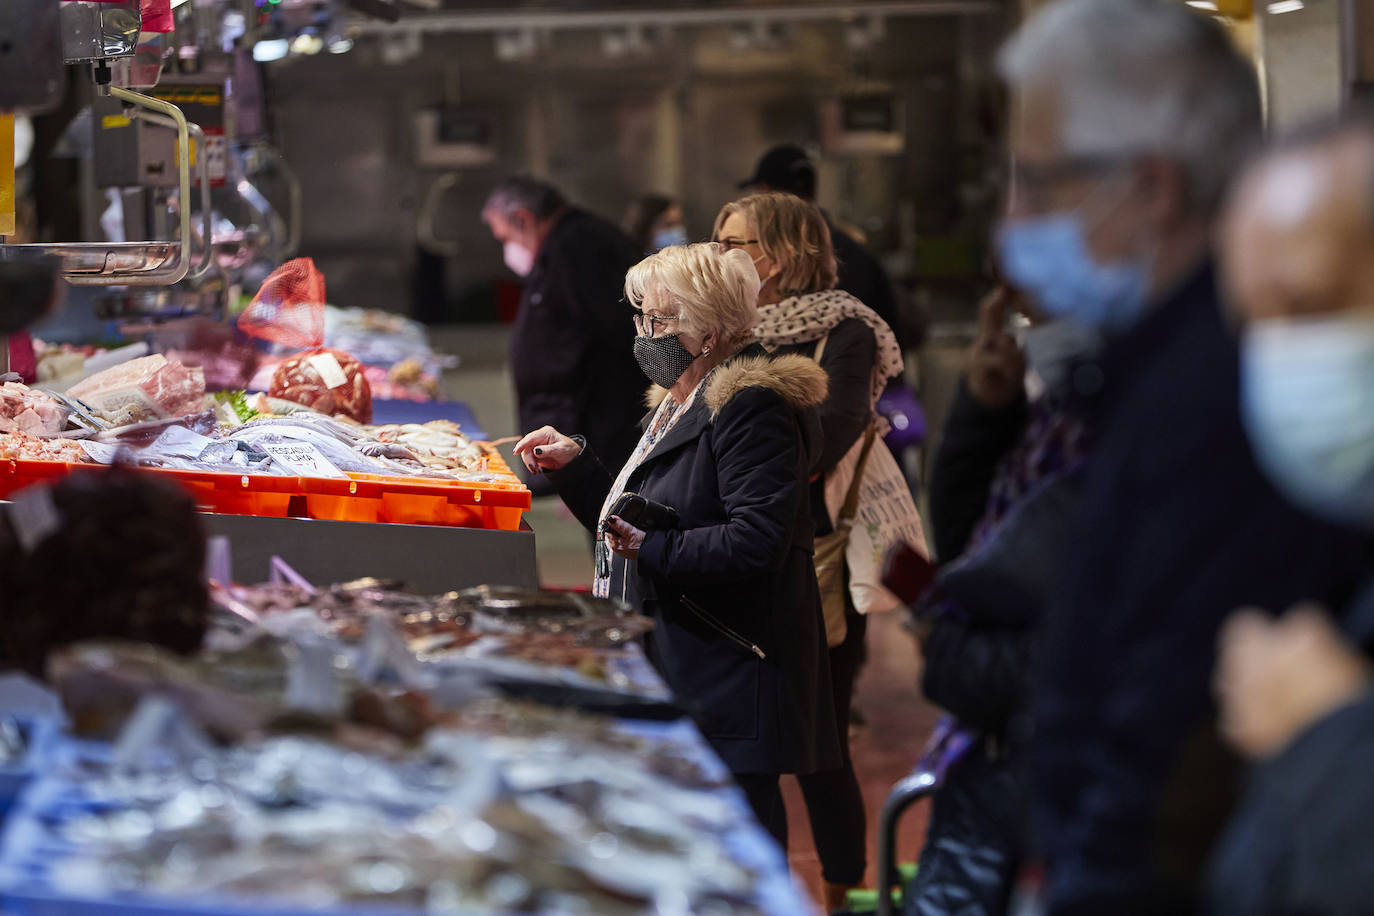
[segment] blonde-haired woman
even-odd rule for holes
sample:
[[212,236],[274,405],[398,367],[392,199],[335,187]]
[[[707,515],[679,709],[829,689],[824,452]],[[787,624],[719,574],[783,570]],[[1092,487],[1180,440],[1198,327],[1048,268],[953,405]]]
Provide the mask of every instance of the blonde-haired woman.
[[[797,356],[772,357],[752,339],[760,281],[748,256],[710,243],[667,248],[630,269],[626,294],[636,311],[635,357],[653,385],[641,441],[618,474],[602,466],[583,441],[548,427],[527,434],[515,448],[532,472],[546,472],[569,507],[598,536],[595,592],[624,599],[655,619],[657,627],[646,639],[650,657],[744,790],[760,820],[785,848],[786,818],[777,778],[783,773],[809,773],[834,768],[841,761],[816,577],[807,478],[820,437],[816,407],[825,400],[826,377],[813,361]],[[631,491],[677,511],[677,520],[666,528],[644,532],[609,514],[620,495]]]
[[[771,193],[750,196],[724,206],[715,223],[715,240],[724,247],[748,253],[761,283],[756,338],[774,354],[794,354],[817,360],[828,377],[828,396],[819,409],[823,443],[813,473],[810,504],[818,534],[831,533],[835,524],[825,500],[825,478],[854,446],[873,419],[876,402],[890,378],[903,370],[901,350],[888,324],[850,294],[834,290],[837,267],[829,229],[818,206],[792,195]],[[842,766],[800,778],[826,887],[827,906],[841,909],[846,891],[862,882],[866,866],[866,815],[862,795],[848,753],[848,723],[855,680],[863,658],[867,619],[854,608],[846,590],[846,636],[829,650],[833,696],[845,752]]]

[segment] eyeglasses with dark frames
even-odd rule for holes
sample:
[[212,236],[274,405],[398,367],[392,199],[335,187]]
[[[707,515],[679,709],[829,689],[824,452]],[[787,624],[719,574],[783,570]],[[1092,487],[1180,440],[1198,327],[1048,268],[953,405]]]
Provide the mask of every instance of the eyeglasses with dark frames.
[[636,329],[641,335],[651,337],[656,336],[656,327],[659,322],[667,323],[681,321],[682,315],[666,316],[649,314],[638,308],[634,308],[634,321]]

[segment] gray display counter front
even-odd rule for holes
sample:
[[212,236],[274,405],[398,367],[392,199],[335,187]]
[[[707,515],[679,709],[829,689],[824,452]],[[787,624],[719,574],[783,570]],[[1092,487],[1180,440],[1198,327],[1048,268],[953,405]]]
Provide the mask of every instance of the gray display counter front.
[[534,533],[524,522],[520,531],[500,531],[452,527],[202,514],[208,535],[226,535],[231,542],[234,579],[247,583],[265,581],[271,556],[278,555],[308,580],[320,584],[340,582],[365,576],[402,580],[415,592],[433,594],[484,584],[538,588]]
[[[230,539],[234,579],[243,583],[257,583],[268,579],[270,558],[278,555],[312,583],[325,584],[347,581],[365,576],[402,580],[416,593],[433,594],[485,584],[538,588],[534,533],[524,521],[519,531],[499,531],[451,527],[201,514],[208,536],[224,535]],[[0,513],[8,513],[10,503],[0,500]]]

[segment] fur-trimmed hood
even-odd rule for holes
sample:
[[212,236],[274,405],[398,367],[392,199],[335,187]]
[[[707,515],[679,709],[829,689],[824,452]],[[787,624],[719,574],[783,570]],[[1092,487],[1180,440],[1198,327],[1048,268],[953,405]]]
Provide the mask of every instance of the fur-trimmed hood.
[[[828,393],[828,376],[814,360],[795,354],[786,354],[778,356],[741,354],[732,358],[718,368],[707,386],[704,397],[713,419],[736,394],[753,387],[761,387],[773,390],[795,409],[814,407],[823,403]],[[668,394],[668,390],[654,384],[646,394],[646,405],[651,409],[656,408]]]

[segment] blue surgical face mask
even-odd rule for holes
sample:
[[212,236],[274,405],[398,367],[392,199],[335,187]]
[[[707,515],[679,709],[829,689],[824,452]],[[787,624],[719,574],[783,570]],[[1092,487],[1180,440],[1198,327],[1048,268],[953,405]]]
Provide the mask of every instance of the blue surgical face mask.
[[1106,334],[1120,334],[1137,323],[1146,309],[1149,286],[1149,258],[1143,257],[1104,265],[1094,260],[1086,240],[1087,229],[1080,211],[1069,211],[1006,221],[999,229],[996,240],[1000,267],[1011,284],[1032,298],[1049,318],[1063,318]]
[[681,225],[676,225],[658,229],[654,234],[652,240],[653,251],[656,252],[667,247],[687,244],[689,240],[685,227]]
[[1243,418],[1258,462],[1277,487],[1295,503],[1327,519],[1374,528],[1374,317],[1344,315],[1288,320],[1267,320],[1247,326],[1242,342],[1241,383]]

